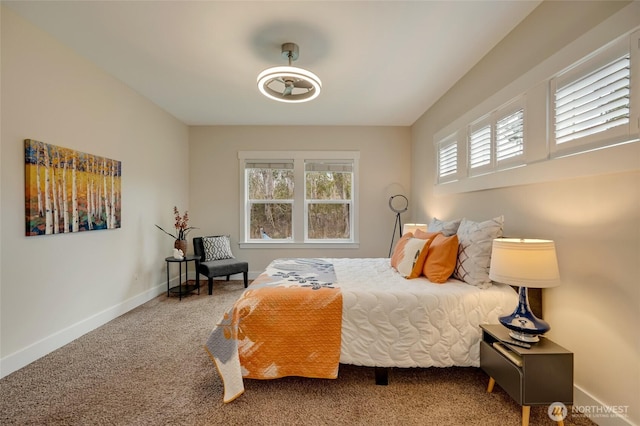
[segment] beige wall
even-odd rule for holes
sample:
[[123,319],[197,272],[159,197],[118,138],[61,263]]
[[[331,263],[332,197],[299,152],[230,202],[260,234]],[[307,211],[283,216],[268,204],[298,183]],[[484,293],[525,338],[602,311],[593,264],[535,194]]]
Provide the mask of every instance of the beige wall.
[[[235,256],[249,262],[250,275],[254,276],[263,270],[270,261],[279,257],[387,257],[396,215],[388,207],[388,197],[399,193],[410,194],[410,130],[406,127],[341,127],[215,126],[215,127],[190,127],[190,207],[194,225],[201,228],[191,235],[230,234]],[[359,216],[355,220],[360,232],[360,247],[356,249],[304,249],[239,248],[237,244],[240,232],[240,200],[238,151],[252,151],[266,150],[347,150],[360,152],[360,191]],[[402,218],[410,217],[408,211]]]
[[[557,242],[563,286],[545,291],[545,315],[552,325],[551,337],[575,352],[576,402],[630,406],[629,422],[640,424],[637,397],[640,384],[638,334],[640,296],[638,282],[639,267],[640,177],[637,170],[572,178],[461,194],[434,195],[434,163],[433,134],[620,8],[617,2],[546,2],[409,129],[389,127],[187,127],[9,11],[2,7],[0,186],[0,371],[5,375],[163,291],[165,287],[163,258],[170,254],[171,241],[152,225],[171,227],[173,205],[190,210],[193,225],[200,228],[190,236],[229,233],[236,244],[239,232],[238,150],[306,150],[333,149],[356,150],[361,152],[360,249],[329,249],[278,250],[233,248],[239,258],[249,261],[252,273],[258,273],[273,257],[296,256],[380,257],[387,254],[395,216],[387,207],[388,196],[410,192],[411,209],[402,220],[425,221],[433,215],[443,218],[463,216],[478,220],[504,213],[507,235],[552,238]],[[22,148],[26,137],[123,161],[123,228],[76,234],[25,238],[24,233],[24,158]],[[610,28],[612,34],[625,28]]]
[[[147,300],[166,289],[163,258],[171,254],[172,241],[154,227],[154,222],[169,227],[173,221],[172,205],[188,207],[188,128],[133,91],[6,9],[1,8],[1,44],[1,202],[0,341],[1,373],[5,375]],[[28,138],[122,161],[122,227],[118,229],[49,236],[25,237],[24,210],[24,161],[23,140]]]
[[[589,170],[600,169],[599,162],[608,157],[608,153],[595,153],[568,160],[565,164],[578,165],[579,177],[569,178],[565,170],[549,168],[531,168],[548,174],[537,178],[541,182],[472,192],[435,195],[434,191],[435,163],[434,135],[442,128],[507,85],[616,12],[626,4],[613,2],[545,2],[412,126],[412,197],[415,220],[426,221],[433,216],[444,219],[467,216],[471,220],[484,220],[500,214],[505,214],[505,234],[514,237],[547,238],[556,240],[562,283],[561,287],[545,290],[544,315],[551,325],[550,337],[575,353],[575,402],[579,405],[603,404],[628,407],[627,415],[616,418],[593,418],[600,424],[640,424],[640,408],[637,397],[640,393],[640,336],[637,328],[640,323],[640,207],[640,159],[637,147],[628,151],[635,157],[635,170],[589,175]],[[608,24],[599,34],[604,36],[622,34],[640,23],[638,2],[621,12],[627,16],[615,22],[629,22],[633,25]],[[596,48],[610,40],[593,38]]]

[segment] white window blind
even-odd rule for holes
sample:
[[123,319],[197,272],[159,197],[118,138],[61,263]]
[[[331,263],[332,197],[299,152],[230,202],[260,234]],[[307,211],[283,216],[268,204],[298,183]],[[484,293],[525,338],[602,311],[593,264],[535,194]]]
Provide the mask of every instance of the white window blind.
[[491,164],[491,151],[492,153],[491,144],[492,138],[491,125],[487,124],[478,129],[471,131],[469,139],[469,165],[470,169],[473,169]]
[[629,123],[630,69],[630,55],[628,54],[583,77],[555,88],[555,141],[557,145],[609,130]]
[[262,160],[246,160],[245,165],[245,169],[273,169],[292,170],[294,165],[292,160],[270,160],[266,161]]
[[312,161],[305,161],[305,171],[330,172],[353,172],[353,162],[335,161],[323,161],[316,160]]
[[440,182],[449,180],[456,175],[458,170],[457,163],[458,152],[457,151],[457,140],[453,139],[453,140],[444,141],[439,144],[438,155],[438,177]]
[[496,126],[496,160],[499,162],[508,159],[520,156],[524,154],[524,110],[522,108],[514,112],[497,121]]

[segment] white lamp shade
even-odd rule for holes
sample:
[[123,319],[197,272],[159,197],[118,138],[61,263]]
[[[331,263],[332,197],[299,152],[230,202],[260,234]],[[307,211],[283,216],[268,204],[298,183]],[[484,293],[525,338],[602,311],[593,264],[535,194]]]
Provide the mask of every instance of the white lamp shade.
[[419,229],[426,232],[427,230],[427,226],[426,224],[406,223],[403,225],[403,229],[402,233],[403,235],[409,232],[413,233],[417,230]]
[[526,239],[511,239],[505,238],[493,240],[489,278],[494,281],[516,286],[534,288],[546,288],[556,286],[560,284],[559,272],[554,241],[548,240]]

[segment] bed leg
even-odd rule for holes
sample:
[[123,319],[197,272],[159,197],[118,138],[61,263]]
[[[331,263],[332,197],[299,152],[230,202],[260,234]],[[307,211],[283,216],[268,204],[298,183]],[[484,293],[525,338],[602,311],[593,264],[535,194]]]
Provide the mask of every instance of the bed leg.
[[376,385],[380,385],[384,386],[388,385],[388,368],[384,367],[375,367],[375,381]]

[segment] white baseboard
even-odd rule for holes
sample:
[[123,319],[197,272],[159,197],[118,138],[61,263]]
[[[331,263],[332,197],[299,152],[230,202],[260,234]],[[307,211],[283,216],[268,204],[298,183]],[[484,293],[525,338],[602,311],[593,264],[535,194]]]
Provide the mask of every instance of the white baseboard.
[[93,315],[34,343],[18,351],[0,359],[0,378],[4,377],[24,367],[34,361],[65,345],[87,333],[150,300],[166,291],[166,283],[156,286],[138,295],[133,297]]
[[601,402],[578,386],[574,386],[574,403],[572,407],[573,416],[579,415],[583,415],[595,423],[600,426],[638,426],[632,422],[626,414],[627,406],[610,406]]

